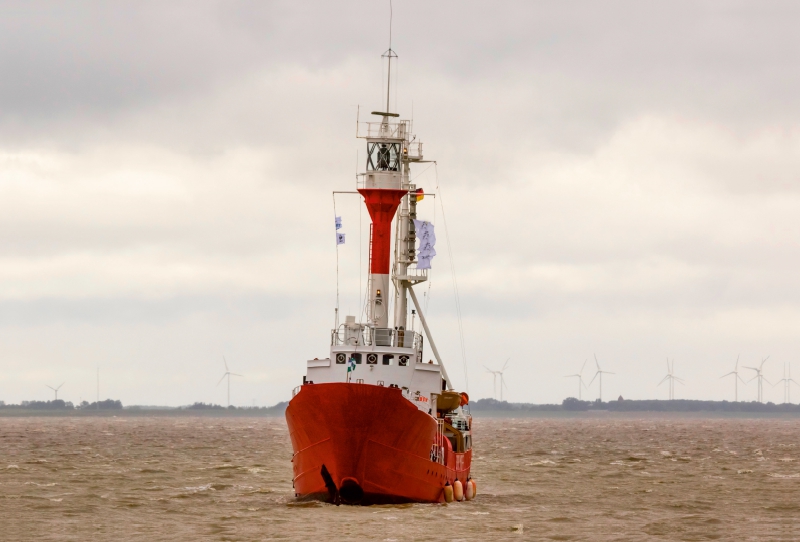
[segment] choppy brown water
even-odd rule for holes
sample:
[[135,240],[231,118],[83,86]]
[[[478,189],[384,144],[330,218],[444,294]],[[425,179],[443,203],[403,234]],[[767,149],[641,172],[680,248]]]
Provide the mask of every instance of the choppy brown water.
[[477,419],[474,473],[480,487],[477,499],[469,503],[367,507],[339,507],[318,503],[296,503],[291,486],[291,449],[284,420],[260,418],[8,418],[0,419],[0,540],[340,540],[344,539],[371,540],[800,540],[800,420],[769,419],[530,419]]

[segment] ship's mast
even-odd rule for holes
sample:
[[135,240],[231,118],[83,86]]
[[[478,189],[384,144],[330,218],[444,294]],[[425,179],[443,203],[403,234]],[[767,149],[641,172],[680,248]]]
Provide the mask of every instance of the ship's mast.
[[[412,133],[410,120],[399,120],[399,115],[390,111],[391,101],[391,62],[398,57],[391,47],[382,55],[388,62],[387,78],[386,111],[372,111],[373,115],[381,117],[380,122],[367,122],[360,125],[356,136],[367,140],[366,172],[359,174],[358,192],[363,196],[372,221],[370,249],[368,291],[366,310],[368,320],[361,325],[368,328],[375,346],[390,346],[389,338],[394,336],[393,345],[409,348],[414,345],[414,333],[399,333],[407,328],[408,294],[412,297],[434,355],[440,366],[446,389],[453,388],[444,368],[412,286],[428,279],[428,270],[411,267],[416,261],[416,233],[414,222],[417,216],[416,207],[422,193],[410,181],[410,164],[423,162],[422,144]],[[394,298],[393,330],[389,328],[389,301]],[[396,217],[395,242],[393,263],[391,252],[391,232]],[[390,287],[393,294],[390,298]]]
[[372,220],[371,255],[370,259],[368,303],[367,307],[368,325],[374,329],[385,329],[389,327],[390,274],[391,260],[391,234],[392,224],[399,204],[408,195],[408,168],[403,159],[403,151],[406,147],[406,133],[407,123],[395,120],[399,115],[390,111],[391,67],[392,58],[397,58],[396,53],[390,47],[382,56],[387,58],[389,66],[387,82],[386,111],[376,111],[371,114],[383,117],[380,123],[367,123],[367,130],[364,136],[367,140],[367,158],[366,171],[363,175],[364,180],[358,190],[363,196]]

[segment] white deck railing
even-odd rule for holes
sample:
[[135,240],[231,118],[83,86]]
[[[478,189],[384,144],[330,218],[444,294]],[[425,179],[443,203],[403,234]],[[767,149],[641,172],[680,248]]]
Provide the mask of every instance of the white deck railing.
[[[359,340],[359,346],[380,346],[421,350],[423,346],[423,335],[410,330],[400,330],[389,328],[373,328],[365,326],[361,334],[358,335]],[[338,346],[346,344],[346,330],[343,323],[339,329],[331,330],[331,346]]]

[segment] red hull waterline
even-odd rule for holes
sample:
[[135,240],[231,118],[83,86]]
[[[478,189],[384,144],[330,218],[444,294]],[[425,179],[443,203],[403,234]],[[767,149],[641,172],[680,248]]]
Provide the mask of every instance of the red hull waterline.
[[444,502],[443,488],[448,480],[452,485],[457,478],[463,483],[469,478],[472,451],[454,453],[448,439],[443,439],[444,452],[443,463],[432,460],[432,448],[437,439],[437,421],[404,398],[400,389],[366,384],[340,383],[304,384],[286,408],[286,417],[294,452],[293,458],[294,484],[296,497],[348,504],[367,504],[417,502]]

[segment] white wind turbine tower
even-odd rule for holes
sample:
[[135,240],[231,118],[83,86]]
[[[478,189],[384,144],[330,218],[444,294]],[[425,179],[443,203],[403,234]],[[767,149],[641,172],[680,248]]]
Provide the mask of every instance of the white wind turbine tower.
[[758,368],[752,367],[744,367],[750,369],[756,371],[756,376],[752,379],[750,381],[758,379],[757,391],[758,397],[758,402],[761,403],[763,402],[763,381],[766,380],[768,384],[769,382],[763,375],[763,367],[765,363],[769,358],[768,356],[762,360]]
[[579,373],[571,375],[566,375],[565,378],[570,378],[574,377],[578,378],[578,399],[582,401],[582,387],[586,387],[586,386],[582,379],[582,373],[584,372],[585,366],[588,360],[585,361]]
[[667,358],[667,365],[668,371],[667,376],[657,385],[659,386],[663,383],[668,380],[669,382],[669,400],[674,400],[674,382],[677,381],[682,384],[684,384],[684,381],[674,375],[674,359],[671,366],[669,361]]
[[484,366],[489,374],[490,372],[493,376],[493,399],[497,400],[497,391],[496,389],[497,377],[499,373],[490,369],[484,365]]
[[510,357],[505,363],[502,369],[498,371],[497,372],[497,373],[500,377],[500,401],[503,401],[503,389],[508,387],[505,385],[504,376],[504,371],[506,370]]
[[225,359],[223,355],[223,359],[225,366],[226,371],[220,380],[217,385],[223,381],[226,377],[228,378],[227,389],[227,406],[230,407],[230,376],[237,376],[242,377],[243,375],[238,374],[230,372]]
[[741,381],[746,384],[746,382],[739,376],[738,369],[739,356],[737,356],[736,364],[735,366],[735,370],[719,378],[724,378],[731,375],[734,375],[735,387],[735,402],[738,402],[738,381]]
[[503,373],[508,365],[509,357],[505,363],[502,369],[498,371],[492,370],[484,365],[488,373],[492,374],[494,379],[493,382],[493,398],[497,400],[497,376],[500,376],[500,401],[504,400],[503,399],[503,387],[507,387],[504,382]]
[[54,391],[55,395],[55,400],[59,399],[57,397],[58,391],[64,384],[64,382],[62,382],[62,384],[55,388],[52,387],[48,385],[45,386],[47,387]]
[[595,354],[594,356],[597,368],[597,371],[591,381],[589,385],[599,376],[599,399],[602,403],[602,374],[616,374],[612,372],[602,371],[600,367]]
[[773,387],[780,383],[784,383],[784,403],[791,403],[790,395],[791,385],[793,383],[797,385],[800,385],[795,381],[791,378],[791,366],[792,365],[788,364],[788,377],[787,374],[787,364],[784,364],[784,377],[773,385]]

